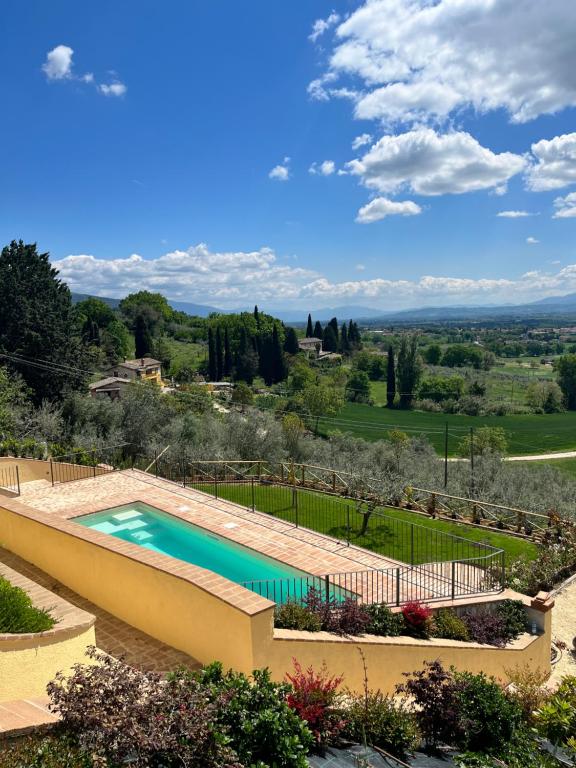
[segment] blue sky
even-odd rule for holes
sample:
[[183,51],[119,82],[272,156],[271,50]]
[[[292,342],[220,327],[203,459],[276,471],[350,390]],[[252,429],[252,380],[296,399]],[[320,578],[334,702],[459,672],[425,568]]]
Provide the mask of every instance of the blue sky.
[[15,238],[39,242],[74,290],[116,296],[146,287],[174,298],[219,306],[315,307],[354,304],[385,309],[440,304],[520,302],[576,290],[576,4],[571,0],[347,0],[282,3],[266,0],[189,0],[80,3],[66,0],[4,0],[0,14],[3,30],[0,86],[3,105],[0,233],[3,244]]

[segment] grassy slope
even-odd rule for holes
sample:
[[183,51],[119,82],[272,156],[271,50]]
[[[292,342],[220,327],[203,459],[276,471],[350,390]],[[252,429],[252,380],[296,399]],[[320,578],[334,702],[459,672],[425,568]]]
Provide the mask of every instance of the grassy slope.
[[464,415],[392,410],[347,402],[335,419],[320,419],[319,431],[324,434],[338,430],[369,440],[385,439],[389,430],[397,428],[412,434],[425,434],[440,454],[444,450],[444,426],[448,423],[450,435],[449,444],[449,454],[455,455],[458,443],[471,427],[477,428],[482,426],[501,427],[506,431],[510,455],[536,454],[542,452],[576,449],[576,412],[544,415],[527,414],[504,416],[487,416],[473,417]]
[[[359,536],[359,516],[354,510],[354,504],[312,492],[298,492],[298,516],[300,525],[342,539],[346,539],[346,506],[350,506],[351,543],[404,562],[410,562],[410,535],[405,526],[395,525],[390,519],[372,517],[365,535]],[[440,538],[433,549],[425,544],[431,540],[425,533],[433,530],[488,544],[505,550],[508,561],[524,554],[534,558],[537,550],[534,544],[505,534],[441,520],[433,520],[406,510],[384,508],[385,514],[392,518],[417,524],[423,529],[416,536],[415,562],[422,562],[434,559],[455,559],[467,556],[464,548],[453,549],[452,540]],[[255,485],[255,508],[291,522],[295,521],[290,488]],[[219,484],[218,496],[246,506],[251,505],[251,489],[249,485]],[[210,485],[198,486],[200,490],[212,493],[214,488]],[[431,552],[437,556],[431,558]]]

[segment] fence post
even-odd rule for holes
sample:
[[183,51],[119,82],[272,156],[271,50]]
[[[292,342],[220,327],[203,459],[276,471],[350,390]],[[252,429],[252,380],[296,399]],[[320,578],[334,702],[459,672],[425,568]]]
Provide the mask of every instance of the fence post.
[[158,454],[156,449],[154,453],[155,454],[155,458],[154,462],[155,466],[155,475],[157,479],[158,477]]
[[347,546],[351,545],[350,544],[350,508],[348,504],[346,508],[347,523],[346,527],[347,531]]
[[50,467],[51,483],[53,487],[54,485],[54,481],[53,466],[53,462],[51,458],[50,459]]
[[254,481],[254,477],[251,477],[251,502],[252,510],[254,513],[255,509],[255,500]]
[[410,564],[413,565],[414,563],[414,526],[415,525],[411,524],[411,555]]
[[327,604],[329,604],[330,600],[330,583],[329,576],[327,575],[323,578],[325,578],[325,599]]
[[505,590],[506,584],[505,574],[506,568],[506,555],[504,550],[502,550],[501,555],[501,591]]
[[295,486],[293,489],[294,500],[295,510],[295,524],[298,529],[299,526],[299,520],[298,499],[298,490]]
[[218,499],[218,471],[216,467],[215,466],[214,473],[214,495],[215,499]]
[[336,474],[334,471],[332,474],[332,489],[334,493],[336,490]]
[[398,566],[396,569],[396,606],[400,606],[400,569]]
[[186,463],[185,459],[183,459],[182,466],[182,480],[183,488],[186,488]]
[[17,464],[15,467],[16,471],[16,475],[17,489],[18,497],[20,494],[20,486],[19,471],[19,467]]
[[456,587],[456,561],[453,560],[451,564],[451,597],[453,601],[455,599]]

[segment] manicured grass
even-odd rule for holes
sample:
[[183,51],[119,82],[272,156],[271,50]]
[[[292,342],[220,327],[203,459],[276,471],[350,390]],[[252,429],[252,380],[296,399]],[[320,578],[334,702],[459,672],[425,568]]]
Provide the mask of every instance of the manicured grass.
[[444,453],[444,429],[447,422],[449,430],[449,455],[456,455],[458,444],[471,428],[486,426],[504,428],[508,441],[508,451],[510,455],[522,455],[576,449],[576,412],[537,415],[529,414],[502,416],[472,416],[414,411],[402,411],[347,402],[336,417],[320,419],[319,431],[323,434],[339,430],[367,440],[386,439],[390,430],[400,429],[413,436],[421,434],[427,437],[439,453]]
[[[525,554],[532,558],[536,556],[537,549],[534,544],[505,534],[442,520],[434,520],[409,511],[385,507],[380,509],[387,517],[374,515],[370,518],[366,532],[361,534],[363,516],[356,511],[354,502],[311,491],[297,491],[297,513],[294,505],[292,489],[288,487],[265,485],[254,483],[254,503],[255,509],[295,523],[297,519],[300,525],[345,541],[350,534],[350,543],[357,545],[403,562],[410,562],[413,552],[415,563],[439,560],[461,559],[480,556],[486,553],[462,542],[456,542],[444,534],[450,534],[504,550],[508,561]],[[219,497],[250,507],[252,503],[252,489],[250,484],[219,484],[217,489]],[[211,483],[193,486],[214,495],[214,487]],[[412,523],[416,525],[414,539],[411,535],[410,526],[403,523]]]
[[29,595],[22,589],[13,585],[4,578],[0,576],[0,633],[18,634],[43,632],[49,630],[55,625],[55,621],[48,611],[35,607]]
[[576,477],[576,458],[565,458],[563,459],[552,459],[534,462],[522,462],[522,465],[527,467],[547,465],[551,466],[572,477]]

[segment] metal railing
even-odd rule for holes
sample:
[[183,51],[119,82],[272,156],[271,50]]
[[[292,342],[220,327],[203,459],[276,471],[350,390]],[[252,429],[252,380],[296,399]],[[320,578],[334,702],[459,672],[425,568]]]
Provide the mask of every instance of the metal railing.
[[20,482],[19,469],[18,465],[9,465],[7,466],[0,466],[0,489],[11,492],[19,496],[20,494]]
[[316,490],[340,496],[348,496],[381,505],[399,506],[435,517],[445,517],[467,524],[481,524],[488,527],[531,536],[541,535],[549,528],[563,522],[558,515],[552,512],[545,514],[529,511],[479,499],[453,496],[445,492],[409,486],[402,487],[391,496],[386,494],[379,479],[364,476],[360,477],[351,472],[312,465],[286,461],[270,462],[265,460],[197,461],[191,462],[184,457],[176,458],[162,457],[157,469],[161,475],[169,464],[171,475],[195,480],[203,476],[210,479],[216,476],[222,481],[247,480],[252,477],[277,483]]
[[50,480],[52,485],[61,484],[95,477],[117,471],[125,466],[125,448],[131,444],[123,443],[118,445],[86,451],[82,450],[67,454],[57,456],[49,458]]
[[316,598],[336,607],[347,598],[363,604],[385,604],[389,606],[397,606],[416,601],[426,603],[460,599],[480,594],[500,593],[504,587],[504,558],[501,554],[463,560],[407,566],[398,566],[382,570],[367,570],[316,576],[309,575],[293,578],[269,580],[252,580],[243,582],[242,586],[279,604],[294,602],[305,605],[314,591]]

